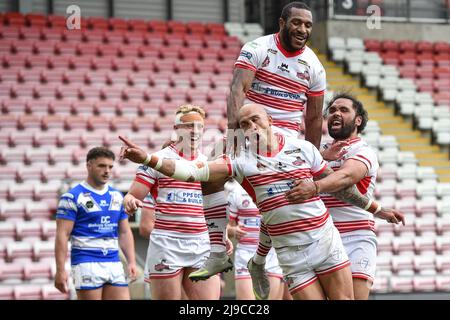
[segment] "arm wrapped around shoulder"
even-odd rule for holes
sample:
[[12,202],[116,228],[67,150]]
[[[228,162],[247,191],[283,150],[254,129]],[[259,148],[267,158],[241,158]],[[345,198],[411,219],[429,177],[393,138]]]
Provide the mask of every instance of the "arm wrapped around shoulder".
[[209,167],[207,161],[191,161],[187,162],[176,160],[175,163],[175,171],[171,177],[177,180],[190,182],[199,181],[205,182],[209,180]]

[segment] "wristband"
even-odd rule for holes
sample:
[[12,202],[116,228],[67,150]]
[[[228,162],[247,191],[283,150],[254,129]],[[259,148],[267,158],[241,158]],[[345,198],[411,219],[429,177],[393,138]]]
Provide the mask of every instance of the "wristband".
[[366,211],[368,211],[375,215],[376,214],[380,212],[381,210],[381,205],[373,201],[370,206]]
[[373,214],[375,215],[379,213],[381,211],[382,207],[383,206],[379,205],[378,206],[376,210]]
[[373,201],[374,200],[370,199],[366,206],[364,208],[365,211],[368,211],[369,208],[373,202]]
[[[147,154],[147,156],[145,160],[144,160],[142,164],[146,166],[149,166],[155,169],[155,170],[159,170],[161,168],[163,161],[163,159],[155,156],[154,158],[151,154]],[[157,161],[156,159],[156,163],[155,165],[153,160],[153,165],[151,162],[153,157],[154,161],[156,157]]]
[[150,161],[151,161],[151,157],[152,157],[151,155],[147,153],[146,159],[142,162],[143,165],[148,166]]
[[316,192],[316,195],[319,195],[320,191],[320,187],[317,181],[314,181],[315,188]]

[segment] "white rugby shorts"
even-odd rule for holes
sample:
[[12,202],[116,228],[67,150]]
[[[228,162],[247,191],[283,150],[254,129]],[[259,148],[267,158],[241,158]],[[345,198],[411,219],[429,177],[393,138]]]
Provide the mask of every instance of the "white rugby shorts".
[[376,235],[362,235],[352,234],[352,231],[347,233],[341,233],[341,238],[345,249],[351,263],[352,278],[357,278],[366,279],[373,282],[375,276],[376,270],[377,248],[377,244]]
[[122,262],[118,261],[119,262],[87,262],[73,265],[71,269],[71,273],[76,291],[77,290],[91,290],[103,287],[105,284],[115,286],[128,286],[126,277]]
[[[237,246],[235,253],[234,260],[235,276],[235,280],[242,279],[249,279],[250,275],[247,266],[248,261],[253,257],[258,247],[246,246]],[[274,248],[272,248],[269,252],[266,258],[265,269],[269,277],[275,277],[281,279],[283,276],[282,270],[279,265]]]
[[294,294],[299,291],[318,280],[318,276],[331,273],[348,266],[350,263],[338,231],[334,226],[330,226],[320,239],[310,244],[294,246],[289,246],[278,248],[276,250],[280,266],[283,271],[285,281],[288,285],[290,293]]
[[200,268],[210,255],[210,243],[208,234],[206,233],[199,235],[195,238],[178,238],[174,236],[157,234],[153,232],[150,237],[145,268],[144,273],[147,283],[152,279],[159,279],[175,277],[181,272],[183,268]]

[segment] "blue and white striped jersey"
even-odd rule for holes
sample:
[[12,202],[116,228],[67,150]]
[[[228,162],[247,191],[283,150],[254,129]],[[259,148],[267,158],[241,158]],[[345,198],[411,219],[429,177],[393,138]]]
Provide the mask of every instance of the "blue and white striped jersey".
[[107,262],[120,261],[118,240],[119,228],[119,221],[128,217],[123,208],[123,196],[121,192],[107,185],[101,190],[97,190],[93,188],[85,182],[82,182],[61,196],[56,215],[56,219],[65,219],[74,221],[74,226],[71,235],[71,264],[74,265],[85,262]]

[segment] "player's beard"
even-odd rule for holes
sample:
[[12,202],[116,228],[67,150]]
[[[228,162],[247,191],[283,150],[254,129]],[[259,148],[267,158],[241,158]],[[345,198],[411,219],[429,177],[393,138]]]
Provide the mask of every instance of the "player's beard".
[[298,48],[293,47],[292,43],[291,38],[295,38],[295,34],[294,36],[295,31],[290,32],[290,31],[286,24],[282,30],[281,36],[283,40],[284,44],[287,48],[285,49],[290,52],[300,50],[304,47],[309,39],[309,35],[307,34],[306,33],[306,38],[302,47]]
[[329,134],[333,139],[338,140],[345,140],[349,138],[354,131],[356,127],[356,117],[349,123],[343,123],[340,129],[336,130],[332,130],[332,121],[328,121],[328,130]]

